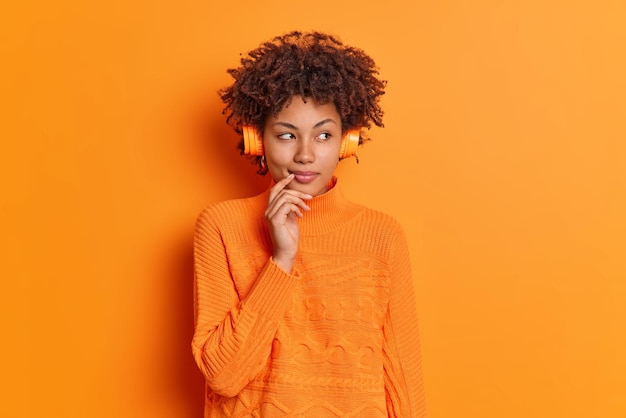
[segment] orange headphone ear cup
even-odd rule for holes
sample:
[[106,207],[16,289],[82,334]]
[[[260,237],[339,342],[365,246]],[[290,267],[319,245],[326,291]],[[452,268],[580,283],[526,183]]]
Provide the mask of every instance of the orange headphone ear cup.
[[347,131],[342,140],[339,158],[342,159],[351,157],[356,156],[358,148],[360,136],[360,129],[355,129],[353,130]]
[[260,137],[256,129],[249,125],[244,125],[242,126],[244,145],[244,154],[254,156],[263,156],[264,154],[262,139]]

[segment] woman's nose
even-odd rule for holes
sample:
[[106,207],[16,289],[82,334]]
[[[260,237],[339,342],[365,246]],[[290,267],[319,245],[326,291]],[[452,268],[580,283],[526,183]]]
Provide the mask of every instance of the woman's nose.
[[298,139],[297,143],[296,152],[294,155],[294,161],[301,163],[308,163],[313,162],[315,158],[314,151],[312,144],[310,139],[305,138],[301,138],[303,139]]

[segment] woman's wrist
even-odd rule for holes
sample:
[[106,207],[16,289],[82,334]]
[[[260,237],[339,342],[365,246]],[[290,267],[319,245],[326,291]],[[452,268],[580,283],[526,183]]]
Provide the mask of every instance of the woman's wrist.
[[294,260],[295,257],[283,256],[277,255],[279,256],[273,256],[272,258],[275,264],[288,274],[290,274],[293,268]]

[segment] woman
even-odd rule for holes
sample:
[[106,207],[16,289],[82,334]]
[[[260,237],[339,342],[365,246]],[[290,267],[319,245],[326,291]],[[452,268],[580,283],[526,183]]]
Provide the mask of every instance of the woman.
[[195,239],[195,332],[192,344],[193,355],[207,382],[205,417],[425,417],[416,311],[408,249],[403,229],[392,217],[346,200],[333,173],[340,159],[352,156],[363,139],[362,131],[373,125],[382,126],[382,111],[378,103],[385,86],[372,59],[361,50],[344,45],[336,38],[320,33],[293,32],[264,43],[241,60],[241,67],[229,70],[235,82],[220,92],[228,122],[243,136],[242,152],[258,160],[260,174],[269,173],[273,180],[268,190],[255,197],[221,202],[205,209],[198,218]]

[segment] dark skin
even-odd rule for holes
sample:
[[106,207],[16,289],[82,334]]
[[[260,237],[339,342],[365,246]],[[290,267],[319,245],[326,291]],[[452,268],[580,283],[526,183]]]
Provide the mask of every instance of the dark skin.
[[294,174],[290,175],[279,181],[271,188],[265,215],[273,245],[273,260],[280,268],[289,273],[292,269],[297,251],[299,239],[299,230],[296,217],[303,217],[302,211],[309,211],[310,207],[306,204],[305,200],[310,200],[312,196],[296,190],[285,188],[294,180]]
[[331,104],[320,104],[311,100],[305,101],[300,97],[294,97],[290,104],[284,107],[275,118],[269,118],[266,124],[264,146],[267,165],[276,183],[270,190],[267,207],[265,215],[273,246],[273,261],[287,273],[291,273],[298,250],[300,234],[297,218],[303,217],[303,212],[311,210],[305,202],[328,191],[328,184],[334,175],[337,166],[341,142],[341,121],[335,106]]

